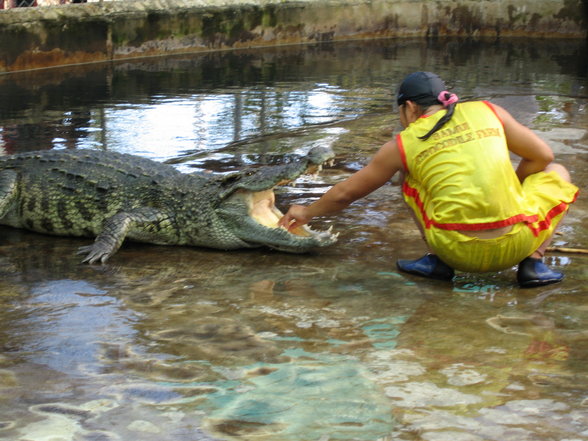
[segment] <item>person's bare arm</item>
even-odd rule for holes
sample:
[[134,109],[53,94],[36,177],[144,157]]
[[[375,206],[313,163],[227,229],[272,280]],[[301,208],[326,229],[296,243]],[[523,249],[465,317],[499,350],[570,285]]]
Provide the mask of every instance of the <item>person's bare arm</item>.
[[289,229],[293,229],[309,222],[313,217],[327,215],[339,212],[355,201],[365,196],[385,184],[402,166],[401,156],[395,141],[390,141],[380,148],[369,164],[345,180],[335,185],[318,200],[308,206],[293,205],[279,221],[279,225]]
[[553,161],[554,157],[553,152],[549,146],[531,130],[517,121],[503,108],[493,103],[492,105],[503,124],[509,150],[522,158],[516,170],[516,174],[521,182],[528,176],[543,170]]

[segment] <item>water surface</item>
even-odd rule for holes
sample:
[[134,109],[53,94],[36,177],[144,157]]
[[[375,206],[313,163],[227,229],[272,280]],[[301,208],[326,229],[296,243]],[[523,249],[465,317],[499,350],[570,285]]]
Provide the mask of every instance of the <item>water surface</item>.
[[[549,253],[546,262],[567,273],[564,283],[526,291],[516,287],[514,270],[482,275],[459,274],[453,283],[432,282],[401,274],[395,271],[395,259],[419,257],[425,250],[401,200],[398,183],[392,182],[350,207],[341,216],[318,219],[312,225],[342,232],[338,244],[310,255],[290,255],[263,249],[231,252],[127,243],[106,265],[81,265],[75,251],[89,240],[51,237],[0,227],[0,438],[22,441],[159,440],[390,440],[465,441],[588,440],[588,347],[587,258],[579,254]],[[364,164],[375,150],[401,128],[391,102],[397,83],[412,70],[430,70],[439,73],[462,98],[489,99],[504,106],[548,141],[581,189],[588,185],[588,61],[584,41],[515,40],[499,42],[383,40],[376,41],[164,58],[0,76],[0,148],[6,153],[53,148],[104,149],[127,152],[169,163],[183,171],[204,170],[227,172],[252,164],[270,164],[318,145],[330,145],[338,155],[335,165],[317,177],[306,177],[279,192],[280,207],[311,201]],[[556,238],[556,246],[587,248],[586,216],[588,205],[582,192]]]

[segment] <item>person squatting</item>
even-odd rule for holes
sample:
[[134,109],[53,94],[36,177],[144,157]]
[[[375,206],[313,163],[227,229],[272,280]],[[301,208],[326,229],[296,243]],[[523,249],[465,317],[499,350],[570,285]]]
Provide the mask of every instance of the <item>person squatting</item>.
[[[292,205],[278,223],[285,228],[294,229],[309,222],[312,218],[336,213],[385,184],[398,172],[402,175],[402,189],[404,200],[411,209],[429,251],[421,258],[413,260],[398,260],[396,264],[400,271],[438,280],[452,280],[456,270],[468,272],[484,272],[499,271],[517,265],[517,281],[521,287],[541,286],[562,281],[563,274],[548,267],[542,259],[557,226],[578,194],[578,188],[572,184],[568,171],[561,165],[553,162],[554,156],[550,147],[532,131],[514,119],[506,109],[488,101],[460,102],[456,95],[447,91],[442,79],[432,72],[414,72],[406,77],[398,88],[396,98],[402,131],[381,147],[366,166],[330,189],[320,198],[308,206]],[[511,163],[510,152],[521,158],[516,168]]]

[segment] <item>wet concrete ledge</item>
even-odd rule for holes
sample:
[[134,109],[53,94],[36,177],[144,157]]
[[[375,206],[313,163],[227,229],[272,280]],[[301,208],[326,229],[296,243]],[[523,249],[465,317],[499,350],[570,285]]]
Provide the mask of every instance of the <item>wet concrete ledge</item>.
[[273,0],[131,0],[31,8],[20,8],[0,11],[0,73],[83,63],[179,53],[277,45],[391,37],[426,37],[449,36],[487,37],[527,36],[551,38],[587,38],[586,0],[299,0],[295,1]]

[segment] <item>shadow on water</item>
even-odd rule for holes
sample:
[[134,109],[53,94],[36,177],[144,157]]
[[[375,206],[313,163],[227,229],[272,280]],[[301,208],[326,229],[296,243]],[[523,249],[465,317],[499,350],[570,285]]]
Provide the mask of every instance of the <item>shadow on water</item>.
[[[461,274],[450,284],[415,279],[395,272],[395,259],[420,255],[424,248],[402,203],[397,182],[392,182],[350,207],[342,216],[316,220],[317,229],[333,226],[341,235],[338,244],[310,255],[289,255],[265,249],[224,252],[204,249],[127,244],[104,266],[81,265],[75,251],[89,240],[47,237],[0,226],[0,438],[15,440],[285,440],[489,440],[588,439],[587,358],[586,256],[550,253],[549,263],[566,271],[564,284],[524,291],[514,284],[514,270],[482,275]],[[337,154],[336,164],[318,177],[307,177],[279,192],[280,206],[310,201],[361,166],[378,146],[399,129],[390,101],[395,85],[406,73],[416,69],[435,70],[445,77],[461,97],[490,99],[503,105],[547,140],[581,189],[587,186],[588,136],[586,46],[584,41],[383,41],[179,57],[13,75],[0,76],[0,146],[8,153],[46,148],[101,148],[133,153],[170,163],[183,170],[204,169],[225,172],[252,163],[271,163],[315,145],[331,145]],[[557,237],[557,245],[586,248],[586,202],[582,194]]]

